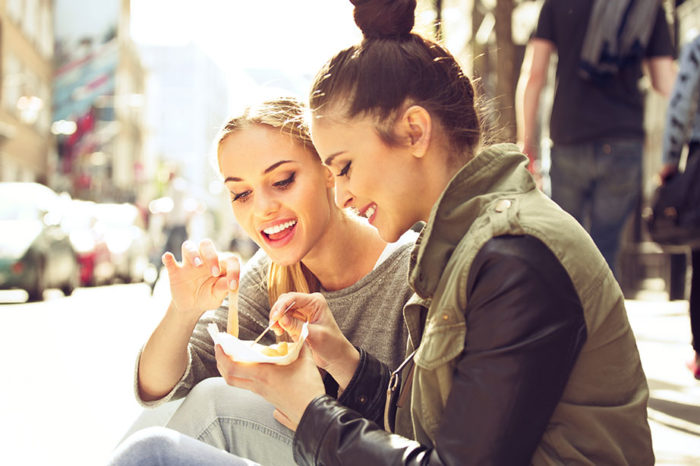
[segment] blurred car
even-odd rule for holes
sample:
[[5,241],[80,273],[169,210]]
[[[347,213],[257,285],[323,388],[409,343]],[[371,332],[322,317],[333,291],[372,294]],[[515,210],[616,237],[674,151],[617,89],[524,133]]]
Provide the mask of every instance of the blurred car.
[[106,242],[104,227],[98,221],[96,216],[97,204],[91,201],[73,200],[62,221],[62,225],[69,233],[69,237],[77,256],[80,269],[80,282],[82,286],[96,286],[109,284],[113,282],[115,277],[115,268],[112,262],[111,254]]
[[70,295],[78,285],[79,279],[78,267],[76,256],[66,231],[61,227],[60,222],[65,201],[49,188],[41,184],[28,182],[0,182],[0,289],[21,288],[27,290],[30,301],[42,300],[45,288],[60,288],[65,295]]
[[99,226],[104,232],[105,241],[110,254],[110,259],[114,267],[115,278],[125,283],[138,282],[144,281],[147,270],[150,266],[150,255],[151,247],[150,238],[144,228],[144,223],[140,211],[135,205],[127,203],[104,203],[95,205],[95,215]]

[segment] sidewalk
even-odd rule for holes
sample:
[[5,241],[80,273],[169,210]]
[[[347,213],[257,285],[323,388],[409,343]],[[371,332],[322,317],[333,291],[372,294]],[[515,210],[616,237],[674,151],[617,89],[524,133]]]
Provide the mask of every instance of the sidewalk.
[[650,388],[649,413],[657,465],[700,465],[700,381],[695,380],[684,364],[692,355],[690,328],[687,301],[678,301],[668,302],[664,293],[644,292],[639,294],[635,300],[626,300],[627,310],[630,322],[637,338],[637,342]]

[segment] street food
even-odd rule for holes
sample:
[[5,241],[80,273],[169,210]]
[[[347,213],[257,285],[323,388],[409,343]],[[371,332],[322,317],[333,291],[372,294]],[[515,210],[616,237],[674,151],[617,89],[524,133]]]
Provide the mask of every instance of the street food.
[[303,324],[301,333],[298,341],[292,342],[280,342],[268,346],[256,343],[250,340],[241,340],[235,336],[228,332],[220,331],[215,323],[210,323],[207,329],[215,344],[221,345],[224,352],[234,360],[238,362],[271,363],[283,365],[289,364],[297,359],[302,346],[308,335],[308,323]]
[[261,349],[262,353],[268,356],[283,356],[287,354],[289,349],[287,342],[281,342]]
[[227,328],[227,332],[233,336],[238,338],[239,332],[238,305],[238,291],[228,292],[228,309]]

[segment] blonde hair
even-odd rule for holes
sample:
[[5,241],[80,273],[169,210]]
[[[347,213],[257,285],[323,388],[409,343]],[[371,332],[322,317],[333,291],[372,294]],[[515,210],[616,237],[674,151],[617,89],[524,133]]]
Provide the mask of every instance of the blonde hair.
[[[236,131],[255,125],[262,125],[279,129],[281,133],[291,136],[292,138],[320,161],[320,157],[312,143],[304,113],[304,105],[294,97],[282,97],[263,101],[257,104],[248,106],[237,116],[229,120],[222,128],[217,139],[217,159],[221,158],[221,146],[226,137]],[[292,265],[282,266],[271,261],[268,273],[268,295],[271,306],[281,294],[291,291],[308,293],[317,291],[321,288],[318,279],[300,261]]]

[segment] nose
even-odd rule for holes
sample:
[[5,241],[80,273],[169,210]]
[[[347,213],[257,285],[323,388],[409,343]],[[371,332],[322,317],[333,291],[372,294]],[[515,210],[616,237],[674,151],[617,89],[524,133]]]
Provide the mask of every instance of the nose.
[[264,192],[258,192],[254,199],[255,199],[255,209],[259,216],[264,218],[269,216],[275,213],[279,210],[280,206],[279,201],[275,197],[268,194]]
[[346,183],[336,178],[335,187],[335,202],[338,207],[342,209],[347,208],[352,206],[355,200],[353,195],[351,193],[346,187]]

